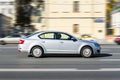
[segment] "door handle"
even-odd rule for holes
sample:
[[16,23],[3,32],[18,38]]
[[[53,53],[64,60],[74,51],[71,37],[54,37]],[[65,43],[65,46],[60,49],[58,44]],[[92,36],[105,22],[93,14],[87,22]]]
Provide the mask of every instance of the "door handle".
[[65,42],[61,42],[59,43],[63,43]]
[[45,41],[42,41],[42,43],[45,43]]

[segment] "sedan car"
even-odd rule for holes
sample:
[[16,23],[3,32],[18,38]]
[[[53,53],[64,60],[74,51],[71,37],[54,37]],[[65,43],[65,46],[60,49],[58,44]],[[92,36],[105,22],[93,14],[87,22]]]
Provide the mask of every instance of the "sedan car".
[[58,54],[80,54],[82,56],[87,58],[90,57],[94,56],[95,54],[99,54],[101,49],[100,45],[98,43],[90,41],[82,40],[80,40],[69,34],[64,32],[52,31],[41,31],[43,32],[38,32],[30,35],[25,38],[25,37],[21,39],[20,40],[18,47],[18,50],[21,52],[27,52],[29,56],[30,55],[31,55],[37,58],[40,57],[44,56],[43,55],[52,53],[56,54],[60,53]]
[[120,35],[118,35],[117,37],[116,35],[114,42],[119,45],[120,45]]
[[0,44],[4,45],[10,43],[19,43],[19,41],[21,37],[21,35],[19,34],[12,34],[3,38],[0,38]]

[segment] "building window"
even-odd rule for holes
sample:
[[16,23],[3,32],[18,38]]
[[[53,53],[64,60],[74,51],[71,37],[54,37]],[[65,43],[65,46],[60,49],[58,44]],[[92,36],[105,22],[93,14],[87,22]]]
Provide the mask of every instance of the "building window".
[[73,33],[79,33],[79,24],[73,24]]
[[12,9],[8,9],[8,13],[11,14],[13,14],[12,10],[13,11]]
[[73,4],[73,12],[79,12],[79,1],[74,1]]
[[6,9],[4,8],[2,8],[1,11],[4,15],[6,11]]
[[101,31],[103,30],[98,30],[99,33],[103,32]]

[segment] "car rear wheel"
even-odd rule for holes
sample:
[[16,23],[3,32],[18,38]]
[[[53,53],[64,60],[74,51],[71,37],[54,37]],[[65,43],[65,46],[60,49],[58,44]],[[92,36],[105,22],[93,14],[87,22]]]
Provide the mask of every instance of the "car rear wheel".
[[93,56],[93,52],[91,48],[87,46],[85,47],[83,47],[80,53],[82,57],[89,58]]
[[43,50],[39,47],[33,47],[31,51],[31,53],[35,58],[39,58],[43,56]]
[[3,41],[0,41],[1,46],[2,45],[3,45],[7,44]]

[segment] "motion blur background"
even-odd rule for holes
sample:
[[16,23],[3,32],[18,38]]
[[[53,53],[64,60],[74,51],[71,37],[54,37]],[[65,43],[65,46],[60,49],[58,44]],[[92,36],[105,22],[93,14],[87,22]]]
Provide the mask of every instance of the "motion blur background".
[[64,31],[70,33],[79,38],[81,34],[82,35],[85,34],[91,35],[100,40],[107,40],[112,42],[115,35],[120,35],[120,26],[119,22],[120,22],[119,17],[120,15],[118,14],[120,9],[120,1],[118,0],[0,0],[0,37],[4,37],[11,34],[15,33],[20,34],[29,34],[40,31],[49,30],[55,30]]

